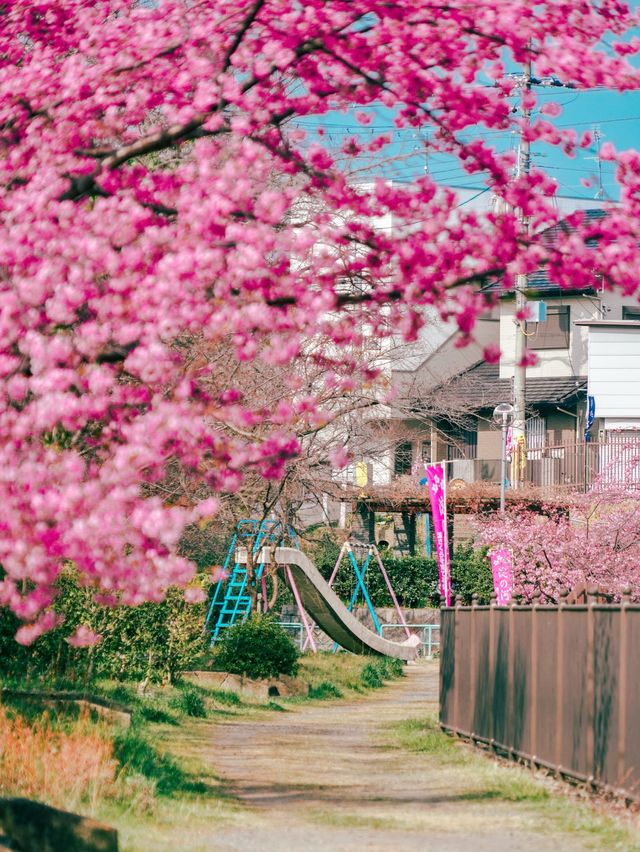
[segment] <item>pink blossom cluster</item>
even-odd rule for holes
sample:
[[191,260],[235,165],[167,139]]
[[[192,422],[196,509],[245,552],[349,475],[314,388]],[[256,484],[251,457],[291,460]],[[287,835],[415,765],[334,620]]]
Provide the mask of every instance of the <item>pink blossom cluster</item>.
[[[145,4],[122,0],[9,0],[0,6],[0,559],[0,601],[26,620],[29,640],[52,626],[53,586],[63,560],[71,560],[104,601],[159,600],[170,583],[186,583],[194,570],[176,548],[184,525],[215,511],[215,499],[195,507],[167,505],[148,488],[161,482],[170,461],[207,483],[212,494],[236,488],[248,467],[278,478],[299,449],[288,424],[294,411],[313,417],[314,400],[298,400],[292,385],[292,409],[254,412],[231,392],[216,399],[207,393],[206,368],[189,356],[188,340],[214,345],[229,338],[229,358],[295,366],[305,340],[321,331],[332,347],[323,354],[333,386],[347,389],[372,378],[366,367],[342,356],[363,333],[363,315],[372,333],[402,332],[409,341],[420,332],[424,305],[436,305],[444,318],[456,318],[463,343],[472,338],[477,316],[487,305],[477,286],[500,277],[509,288],[518,272],[546,263],[551,278],[566,287],[583,286],[596,276],[630,293],[637,287],[640,153],[605,151],[617,165],[623,203],[595,225],[575,217],[572,230],[547,247],[534,235],[557,221],[556,183],[540,170],[512,179],[513,156],[480,141],[464,141],[464,131],[478,126],[503,132],[523,121],[510,107],[515,83],[504,68],[532,57],[538,75],[553,74],[579,88],[635,89],[637,41],[626,37],[638,20],[623,2],[576,3],[572,0],[446,0],[197,0]],[[457,157],[469,174],[481,174],[505,203],[505,212],[483,215],[457,208],[457,196],[425,176],[410,186],[391,186],[381,179],[367,192],[348,178],[364,148],[383,157],[391,139],[367,130],[374,106],[391,109],[397,127],[428,128],[430,149]],[[304,128],[305,117],[349,110],[362,130],[338,151]],[[549,122],[559,109],[548,105],[538,115],[532,91],[530,138],[572,151],[590,141]],[[255,440],[250,433],[255,417],[274,426],[267,438]],[[531,221],[530,238],[519,229],[516,207]],[[374,220],[392,215],[394,231],[375,229]],[[365,283],[353,292],[344,289],[350,279]]]
[[618,601],[625,589],[630,589],[634,600],[640,600],[640,505],[636,489],[610,484],[584,494],[575,494],[555,502],[551,501],[538,510],[513,508],[504,513],[486,516],[478,522],[478,542],[492,548],[505,547],[513,554],[514,595],[520,595],[529,602],[539,593],[543,602],[559,602],[562,591],[582,586],[596,587],[613,595]]

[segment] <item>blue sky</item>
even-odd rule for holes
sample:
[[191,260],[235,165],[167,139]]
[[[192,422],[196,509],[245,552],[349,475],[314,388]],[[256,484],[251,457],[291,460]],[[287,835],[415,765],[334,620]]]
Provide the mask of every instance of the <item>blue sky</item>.
[[[338,146],[345,136],[356,134],[364,137],[386,131],[393,134],[393,142],[381,155],[368,162],[361,159],[362,177],[384,176],[407,182],[423,174],[426,168],[440,183],[481,189],[485,186],[482,176],[468,176],[454,159],[441,156],[426,156],[423,135],[412,129],[395,129],[392,111],[381,107],[368,107],[373,117],[371,125],[363,129],[351,116],[334,113],[298,121],[313,137],[318,127],[322,127],[329,147]],[[551,100],[562,105],[564,113],[554,120],[558,126],[575,128],[580,135],[584,130],[599,131],[602,143],[611,142],[619,149],[640,147],[640,91],[621,94],[604,90],[586,91],[552,88],[537,88],[540,103]],[[559,182],[559,194],[593,199],[598,189],[597,145],[579,152],[575,158],[569,158],[557,149],[544,145],[535,145],[532,151],[533,162],[545,170]],[[518,145],[515,134],[490,131],[479,127],[468,132],[468,138],[482,137],[501,150]],[[617,193],[612,164],[601,163],[603,197],[616,199]],[[592,181],[593,187],[585,188],[581,183],[582,177]]]

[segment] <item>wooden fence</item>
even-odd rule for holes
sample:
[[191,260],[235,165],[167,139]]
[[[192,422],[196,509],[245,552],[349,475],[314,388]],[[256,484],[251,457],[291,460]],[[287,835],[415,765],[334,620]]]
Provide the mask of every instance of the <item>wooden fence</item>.
[[459,606],[442,609],[441,628],[440,721],[443,728],[503,754],[552,771],[558,776],[569,778],[635,802],[640,800],[640,606],[624,601],[620,605],[599,604],[547,606]]

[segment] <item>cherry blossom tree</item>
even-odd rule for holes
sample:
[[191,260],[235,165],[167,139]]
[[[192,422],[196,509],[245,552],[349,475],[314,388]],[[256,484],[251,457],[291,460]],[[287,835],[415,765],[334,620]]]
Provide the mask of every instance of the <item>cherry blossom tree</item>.
[[[160,0],[155,5],[124,0],[6,0],[0,6],[0,408],[0,600],[27,622],[18,638],[26,643],[53,625],[53,584],[64,560],[71,560],[102,602],[159,600],[170,583],[186,583],[194,567],[176,552],[183,526],[217,511],[215,495],[189,507],[168,505],[153,489],[173,463],[201,479],[214,495],[233,490],[247,470],[275,480],[301,448],[290,423],[317,404],[299,393],[293,371],[288,406],[257,413],[246,407],[234,382],[214,392],[206,380],[217,367],[188,357],[194,336],[211,344],[231,335],[234,362],[294,363],[309,336],[322,334],[331,344],[314,356],[326,372],[325,385],[346,391],[373,377],[341,349],[390,328],[412,340],[421,327],[424,304],[457,321],[464,344],[487,301],[478,286],[500,275],[509,288],[516,274],[547,265],[550,278],[562,286],[583,286],[598,274],[607,285],[634,291],[637,282],[640,163],[638,152],[603,148],[602,157],[617,162],[622,204],[605,219],[586,224],[577,213],[552,248],[536,240],[536,232],[557,222],[554,181],[537,168],[513,178],[513,155],[462,137],[470,127],[507,131],[524,120],[511,110],[515,84],[505,68],[532,60],[538,75],[554,75],[578,88],[607,87],[620,91],[638,88],[638,74],[628,61],[639,45],[628,33],[638,19],[620,0],[545,0],[533,6],[528,0],[384,0]],[[397,126],[429,130],[429,149],[456,158],[470,175],[480,173],[504,201],[502,212],[484,215],[456,209],[457,197],[425,176],[408,187],[377,180],[369,192],[349,181],[347,164],[384,150],[390,142],[384,134],[346,138],[339,156],[303,125],[306,117],[347,110],[365,128],[374,106],[389,109]],[[570,153],[590,139],[553,125],[542,110],[522,129],[531,141],[560,146]],[[255,439],[239,431],[258,417],[267,428]],[[394,231],[375,229],[375,219],[393,215]],[[523,91],[524,108],[535,108],[535,92]]]
[[506,547],[513,553],[514,593],[530,602],[539,593],[543,601],[559,603],[561,591],[583,586],[600,588],[619,599],[625,589],[630,589],[634,599],[640,599],[640,507],[637,491],[622,485],[608,484],[584,494],[575,494],[546,504],[538,511],[513,507],[503,514],[488,515],[478,521],[478,542],[493,547]]

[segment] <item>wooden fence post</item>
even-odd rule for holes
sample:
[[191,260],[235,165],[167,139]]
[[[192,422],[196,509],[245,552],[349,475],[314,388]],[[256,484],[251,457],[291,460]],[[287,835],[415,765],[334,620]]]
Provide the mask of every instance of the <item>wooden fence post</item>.
[[556,653],[556,700],[554,758],[556,776],[560,776],[561,760],[561,751],[563,739],[563,716],[564,676],[564,610],[567,604],[568,590],[562,590],[557,608],[557,630]]
[[617,749],[617,770],[616,787],[622,788],[626,780],[626,769],[627,715],[628,667],[629,642],[628,637],[628,608],[631,597],[631,591],[630,587],[624,587],[619,611],[620,629],[618,693],[619,701],[618,721],[619,725]]
[[594,706],[595,700],[595,627],[594,608],[597,601],[597,588],[587,590],[587,643],[586,702],[587,714],[586,737],[586,762],[589,785],[593,790],[596,770],[595,763],[595,732],[594,728],[595,720]]
[[453,644],[454,650],[453,673],[453,727],[460,730],[460,688],[459,683],[460,679],[455,675],[459,674],[459,659],[460,655],[459,640],[460,636],[459,631],[459,622],[461,615],[461,609],[462,599],[459,594],[451,600],[454,608],[450,615],[453,620]]
[[539,593],[533,597],[531,604],[531,642],[530,655],[531,677],[530,700],[530,723],[531,727],[530,748],[531,760],[532,766],[535,766],[537,758],[537,738],[538,716],[538,621],[539,617],[538,612],[540,594]]

